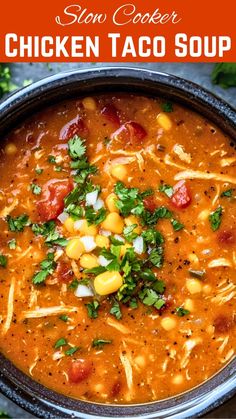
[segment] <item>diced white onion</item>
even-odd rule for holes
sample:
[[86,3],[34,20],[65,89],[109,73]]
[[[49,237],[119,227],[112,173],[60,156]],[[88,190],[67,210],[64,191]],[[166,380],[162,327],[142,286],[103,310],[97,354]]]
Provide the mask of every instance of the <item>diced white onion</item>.
[[55,362],[56,361],[64,357],[65,355],[64,353],[60,351],[57,351],[53,353],[52,358]]
[[91,288],[86,285],[82,284],[79,284],[74,293],[75,296],[78,297],[92,297],[94,294]]
[[62,214],[58,214],[60,215],[57,217],[60,222],[63,223],[64,223],[69,216],[68,213],[64,212],[60,213]]
[[134,251],[138,254],[142,254],[144,250],[144,242],[143,237],[139,236],[133,240],[133,245]]
[[104,236],[107,237],[109,237],[111,234],[111,232],[107,230],[103,229],[100,229],[99,233]]
[[86,202],[86,206],[92,206],[96,203],[98,196],[98,190],[95,190],[91,192],[86,194],[85,198]]
[[81,228],[85,221],[86,220],[80,219],[82,220],[76,220],[74,223],[74,229],[77,231],[79,231]]
[[125,239],[121,236],[117,234],[115,234],[114,237],[115,239],[124,243],[125,241]]
[[111,261],[105,258],[105,257],[101,255],[98,257],[99,263],[100,265],[104,267],[106,267]]
[[93,236],[84,236],[80,238],[80,240],[83,244],[86,251],[87,252],[89,252],[95,249],[96,248],[96,244]]
[[98,198],[93,206],[94,210],[98,211],[100,209],[104,207],[104,201],[100,198]]

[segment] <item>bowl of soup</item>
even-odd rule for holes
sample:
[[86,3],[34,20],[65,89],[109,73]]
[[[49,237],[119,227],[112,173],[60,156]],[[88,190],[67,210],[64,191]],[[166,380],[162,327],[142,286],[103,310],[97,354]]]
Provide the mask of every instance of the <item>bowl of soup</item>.
[[236,197],[236,113],[230,106],[193,83],[166,74],[128,68],[106,68],[99,70],[74,71],[50,77],[16,93],[0,105],[1,158],[0,163],[0,220],[1,232],[0,251],[1,295],[0,328],[0,386],[3,393],[38,417],[141,417],[148,418],[197,416],[229,398],[235,391],[235,335]]

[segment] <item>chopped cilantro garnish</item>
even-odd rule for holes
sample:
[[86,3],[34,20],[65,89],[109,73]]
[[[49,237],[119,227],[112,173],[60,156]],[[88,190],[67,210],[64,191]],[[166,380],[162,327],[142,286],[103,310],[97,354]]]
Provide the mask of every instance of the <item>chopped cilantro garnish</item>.
[[165,301],[161,297],[155,290],[148,288],[144,288],[139,294],[140,299],[142,300],[143,304],[150,306],[154,306],[155,308],[159,310],[161,308],[165,305]]
[[58,339],[54,346],[55,349],[57,349],[61,347],[62,346],[68,345],[67,344],[67,340],[63,338],[59,338],[61,339]]
[[190,314],[190,311],[185,309],[182,307],[177,307],[175,311],[178,316],[181,317],[185,316],[186,315]]
[[32,279],[33,284],[36,285],[40,284],[44,282],[48,276],[52,274],[56,267],[56,263],[54,260],[54,253],[51,252],[47,254],[47,259],[43,260],[40,264],[41,270],[34,275]]
[[68,241],[62,237],[61,237],[59,232],[55,230],[56,226],[55,222],[52,220],[42,224],[32,224],[32,231],[33,231],[35,235],[41,235],[46,238],[45,239],[45,244],[50,247],[54,245],[65,246],[67,245]]
[[216,210],[209,215],[209,219],[211,227],[212,230],[214,231],[218,230],[221,224],[223,212],[223,209],[220,205]]
[[91,302],[87,304],[86,304],[88,315],[89,317],[94,319],[98,317],[98,311],[100,304],[96,300]]
[[101,266],[97,266],[99,267],[95,267],[90,269],[86,269],[85,272],[85,273],[93,275],[100,275],[98,274],[102,273],[106,271],[106,268]]
[[65,355],[67,356],[71,356],[81,348],[77,346],[73,346],[75,347],[72,347],[69,349],[65,351]]
[[149,257],[148,259],[155,267],[160,268],[162,267],[163,263],[163,248],[161,246],[157,246],[159,247],[152,249],[149,255]]
[[162,103],[161,108],[162,106],[162,110],[165,112],[169,112],[167,113],[173,112],[173,104],[171,102],[167,101],[167,102]]
[[110,314],[111,314],[115,317],[116,317],[117,320],[120,320],[122,318],[122,314],[119,303],[117,302],[119,301],[114,300],[113,304],[110,310]]
[[67,322],[69,318],[67,315],[62,315],[58,318],[64,322]]
[[123,231],[124,236],[126,240],[126,241],[131,243],[138,235],[134,230],[136,229],[137,225],[138,224],[131,224],[133,225],[126,226]]
[[7,257],[5,255],[1,254],[0,255],[0,266],[4,268],[7,266]]
[[36,168],[35,170],[36,174],[40,175],[41,174],[43,173],[43,169],[39,168]]
[[146,230],[142,233],[142,236],[147,244],[158,246],[164,243],[164,239],[161,233],[158,231],[152,228],[150,228]]
[[229,189],[227,190],[222,192],[220,196],[221,197],[232,197],[233,195],[233,189]]
[[156,208],[154,212],[146,211],[142,214],[142,219],[144,224],[147,225],[151,226],[155,225],[158,221],[160,219],[167,218],[167,219],[172,217],[172,215],[171,211],[167,208],[163,206]]
[[101,223],[106,217],[106,212],[105,208],[102,208],[97,211],[91,206],[85,208],[85,217],[88,223],[88,225],[94,224],[97,225]]
[[52,155],[49,155],[48,158],[48,162],[52,164],[55,164],[56,162],[56,157]]
[[7,216],[6,219],[8,223],[9,230],[12,231],[17,232],[21,232],[23,231],[25,226],[29,225],[29,217],[25,214],[19,216],[14,218],[10,216]]
[[176,219],[172,219],[171,222],[171,223],[173,227],[174,231],[179,231],[184,228],[184,225],[177,220]]
[[86,151],[86,147],[84,144],[85,140],[82,139],[78,136],[76,135],[68,141],[68,149],[70,157],[74,160],[76,160],[80,158],[84,155]]
[[120,271],[120,264],[118,260],[120,253],[121,248],[122,247],[118,246],[111,245],[111,251],[107,250],[104,248],[101,250],[100,255],[101,255],[111,262],[106,266],[106,270],[113,271]]
[[123,216],[127,216],[131,213],[137,215],[141,215],[144,211],[144,207],[142,195],[139,193],[139,189],[137,188],[128,188],[121,182],[117,182],[114,189],[115,193],[118,197],[120,199],[115,202],[115,203],[117,207]]
[[16,249],[16,239],[12,238],[14,239],[11,239],[8,243],[8,245],[9,249],[14,250]]
[[170,198],[173,194],[173,187],[169,186],[171,185],[165,184],[161,184],[159,188],[159,191],[164,193]]
[[38,195],[40,195],[42,191],[42,188],[38,185],[34,183],[33,182],[30,186],[31,190],[32,190],[33,194]]
[[54,171],[59,172],[61,172],[63,170],[62,166],[55,166],[54,169]]
[[138,307],[138,303],[136,298],[132,298],[129,302],[129,307],[133,309],[139,308]]
[[92,343],[92,347],[95,347],[100,349],[104,347],[104,345],[109,344],[113,343],[112,342],[112,340],[100,339],[94,339]]
[[11,92],[17,88],[17,86],[12,83],[11,80],[11,72],[9,66],[7,66],[4,64],[0,63],[0,99],[5,93],[9,93]]
[[[0,418],[3,419],[11,419],[11,418],[6,411],[0,411]],[[1,87],[1,81],[0,83],[0,89]]]

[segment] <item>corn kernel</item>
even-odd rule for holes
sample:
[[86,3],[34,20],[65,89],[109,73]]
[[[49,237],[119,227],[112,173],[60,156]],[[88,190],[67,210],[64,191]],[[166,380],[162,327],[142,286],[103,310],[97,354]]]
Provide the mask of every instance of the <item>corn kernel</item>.
[[118,164],[111,167],[111,175],[117,179],[121,181],[125,180],[127,177],[127,170],[125,166],[126,165]]
[[137,224],[137,226],[133,231],[137,234],[141,234],[142,230],[140,226],[139,227],[139,222],[136,216],[132,215],[129,216],[124,219],[124,221],[126,226],[130,226],[134,224]]
[[197,279],[187,279],[186,284],[186,286],[188,290],[191,294],[196,294],[201,292],[202,290],[202,283]]
[[87,220],[77,220],[79,221],[75,221],[74,225],[74,229],[84,235],[92,236],[96,236],[98,232],[98,230],[96,226],[94,225],[88,225],[88,224]]
[[189,299],[186,299],[184,305],[184,309],[189,310],[187,311],[193,312],[194,310],[194,304],[193,300]]
[[68,243],[65,250],[68,257],[72,259],[78,260],[82,254],[85,250],[83,243],[81,242],[79,238],[72,238]]
[[203,287],[203,293],[207,295],[211,293],[212,289],[212,288],[209,284],[205,284]]
[[5,153],[8,155],[15,155],[17,152],[17,148],[15,144],[13,143],[8,143],[5,147]]
[[108,195],[105,201],[107,207],[110,212],[116,212],[118,213],[119,211],[117,207],[116,206],[115,202],[118,198],[117,197],[114,193],[112,193]]
[[166,131],[169,131],[172,127],[172,122],[170,118],[166,114],[161,112],[157,116],[157,121],[158,123],[161,127],[162,128]]
[[118,213],[114,212],[110,213],[109,213],[106,218],[101,225],[103,229],[110,231],[113,233],[117,234],[121,234],[123,231],[124,226],[124,222],[122,218]]
[[80,266],[85,269],[91,269],[95,267],[99,266],[99,264],[96,256],[91,254],[83,254],[80,258]]
[[123,283],[123,279],[119,272],[115,271],[107,271],[95,277],[94,283],[94,287],[97,294],[102,295],[107,295],[115,292],[121,287]]
[[179,385],[183,383],[184,379],[182,375],[180,374],[178,374],[174,376],[172,380],[172,383],[176,385]]
[[132,245],[128,243],[125,243],[125,244],[121,246],[120,255],[122,257],[123,257],[128,249],[128,248],[132,247]]
[[97,107],[96,105],[96,101],[91,97],[87,97],[83,99],[82,102],[83,105],[86,110],[95,111]]
[[96,245],[101,248],[107,248],[105,249],[109,248],[110,244],[109,238],[99,234],[99,235],[96,236],[95,241]]
[[175,319],[171,317],[165,317],[161,319],[161,326],[167,331],[169,331],[175,328],[177,324]]
[[146,364],[146,361],[144,356],[140,355],[138,355],[138,356],[134,358],[134,362],[141,368],[144,368]]
[[74,219],[73,221],[72,217],[69,217],[65,220],[64,225],[65,229],[70,233],[73,233],[71,234],[75,233],[74,224]]

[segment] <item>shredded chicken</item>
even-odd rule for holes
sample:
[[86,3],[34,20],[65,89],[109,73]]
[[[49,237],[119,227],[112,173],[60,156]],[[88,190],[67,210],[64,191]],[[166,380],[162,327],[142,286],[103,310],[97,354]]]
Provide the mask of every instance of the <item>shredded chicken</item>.
[[179,157],[179,159],[189,164],[191,163],[191,155],[190,153],[186,153],[183,146],[179,144],[175,144],[173,148],[173,152]]
[[9,329],[10,328],[13,316],[14,302],[15,283],[15,277],[12,277],[9,291],[7,309],[7,314],[5,322],[3,325],[3,330],[2,328],[3,334],[6,334]]
[[129,388],[129,394],[128,392],[126,397],[128,401],[132,399],[133,383],[133,372],[132,367],[130,361],[127,356],[125,352],[121,352],[120,355],[120,360],[124,368],[126,377],[127,384],[128,390]]
[[18,199],[14,199],[12,203],[8,206],[5,206],[0,212],[0,218],[4,218],[8,216],[17,206],[19,202]]
[[196,339],[191,338],[185,342],[183,346],[185,353],[182,359],[181,360],[181,364],[180,362],[181,369],[186,367],[189,362],[189,358],[192,351],[195,347],[197,345],[201,343],[202,341],[202,339],[200,338],[194,338]]
[[129,334],[130,332],[130,330],[125,326],[121,324],[115,320],[111,317],[108,317],[107,320],[107,324],[112,327],[116,329],[120,332],[124,334]]
[[23,311],[22,316],[24,318],[39,318],[48,316],[52,316],[69,313],[78,311],[78,309],[77,307],[69,306],[54,306],[50,307],[43,307],[33,310]]
[[236,294],[236,285],[235,285],[231,282],[222,287],[221,286],[219,290],[216,294],[211,300],[214,303],[220,305],[222,305],[234,298]]
[[219,258],[215,259],[209,262],[208,265],[209,268],[224,267],[232,267],[232,262],[229,260],[225,258]]
[[230,166],[231,165],[235,163],[236,163],[236,158],[234,157],[230,158],[224,158],[220,160],[220,163],[222,167]]
[[164,158],[164,163],[167,165],[175,167],[179,169],[187,170],[188,169],[184,166],[177,163],[176,163],[171,159],[169,154],[166,154]]
[[208,172],[197,171],[189,169],[190,170],[185,170],[176,174],[174,178],[176,180],[193,179],[197,179],[210,180],[212,179],[228,183],[236,184],[236,178],[226,175],[218,173],[213,172],[207,173]]

